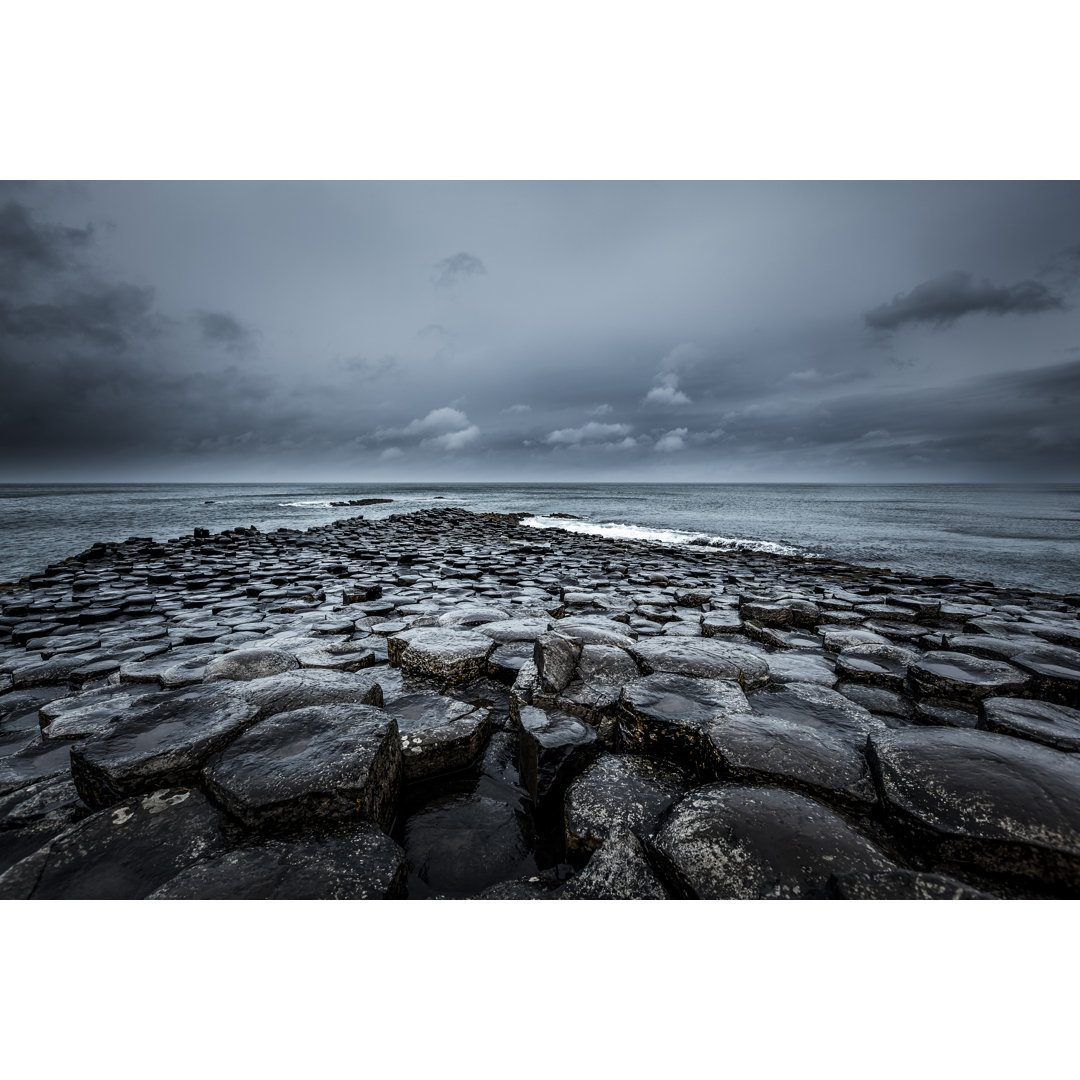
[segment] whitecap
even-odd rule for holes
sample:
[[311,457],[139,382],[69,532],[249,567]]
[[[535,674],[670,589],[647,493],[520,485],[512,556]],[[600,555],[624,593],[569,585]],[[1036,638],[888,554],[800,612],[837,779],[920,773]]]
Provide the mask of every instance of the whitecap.
[[805,552],[789,544],[757,539],[724,537],[675,529],[660,529],[615,522],[597,523],[539,516],[524,519],[520,524],[539,529],[555,529],[580,534],[602,536],[615,539],[626,539],[679,546],[688,545],[707,547],[724,550],[810,556],[815,553]]

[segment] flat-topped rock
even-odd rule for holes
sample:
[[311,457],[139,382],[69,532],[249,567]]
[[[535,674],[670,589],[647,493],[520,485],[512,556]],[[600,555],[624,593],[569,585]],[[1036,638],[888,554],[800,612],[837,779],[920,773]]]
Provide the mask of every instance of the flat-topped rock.
[[341,834],[299,841],[272,841],[232,851],[193,865],[151,893],[149,899],[172,900],[334,900],[405,899],[406,893],[406,870],[403,850],[378,828],[362,822]]
[[268,649],[241,649],[218,656],[206,664],[204,679],[207,683],[222,680],[241,681],[246,682],[283,673],[298,668],[299,664],[295,656],[282,650]]
[[270,716],[259,721],[206,764],[203,775],[207,791],[214,800],[245,824],[288,827],[329,819],[371,821],[385,830],[390,825],[402,776],[402,753],[396,721],[382,710],[366,705],[336,704],[303,708]]
[[714,783],[691,792],[672,809],[654,844],[686,896],[704,899],[826,899],[828,882],[834,874],[870,874],[894,869],[894,864],[844,818],[813,798],[778,788]]
[[246,697],[257,705],[260,718],[305,707],[350,704],[382,706],[384,700],[380,679],[384,679],[387,672],[385,668],[380,672],[350,673],[319,669],[304,669],[251,681],[242,689]]
[[987,699],[980,703],[980,717],[979,726],[987,730],[1028,739],[1068,752],[1080,752],[1080,710],[1031,699],[998,697]]
[[799,789],[818,799],[862,812],[869,810],[878,799],[864,753],[847,738],[812,722],[800,721],[777,715],[742,713],[712,725],[703,733],[702,754],[708,774],[749,784],[776,785]]
[[96,813],[74,825],[0,875],[0,899],[142,899],[194,862],[214,856],[225,848],[223,816],[196,790],[169,789],[131,799]]
[[735,714],[750,711],[750,706],[743,690],[736,682],[698,678],[660,673],[638,679],[625,685],[618,707],[619,731],[623,745],[630,751],[652,754],[695,766],[702,764],[702,733],[713,725]]
[[975,866],[990,872],[1022,876],[1053,883],[1063,895],[1080,896],[1080,758],[1025,740],[981,730],[945,728],[914,728],[871,735],[868,753],[886,807],[922,841],[930,843],[941,859]]
[[71,772],[80,795],[90,807],[102,808],[139,793],[192,783],[206,758],[229,743],[255,720],[258,709],[252,702],[223,688],[198,687],[180,691],[151,694],[135,699],[124,716],[110,725],[104,732],[71,749]]
[[626,826],[641,835],[653,835],[665,812],[689,788],[689,781],[683,773],[667,764],[640,756],[604,754],[570,785],[565,798],[566,845],[568,854],[580,858],[598,848],[616,826]]
[[89,737],[104,732],[121,719],[144,697],[159,691],[156,686],[132,685],[105,686],[57,699],[42,706],[39,713],[42,735],[46,740]]
[[912,684],[920,695],[973,704],[989,696],[1008,696],[1022,690],[1028,682],[1028,676],[1010,663],[985,659],[968,654],[946,651],[931,651],[910,667],[909,673]]
[[865,643],[846,647],[840,653],[836,662],[836,671],[842,678],[892,690],[902,690],[910,667],[919,659],[918,654],[911,650],[892,645],[884,645],[873,643]]
[[759,656],[739,646],[717,638],[699,639],[665,638],[635,642],[627,649],[643,668],[646,674],[657,673],[677,674],[693,677],[734,681],[747,690],[766,685],[769,677],[769,665]]
[[513,642],[534,642],[552,627],[554,620],[533,618],[511,618],[487,622],[477,625],[477,632],[501,644]]
[[495,648],[495,641],[475,631],[432,628],[412,629],[396,636],[398,640],[404,640],[404,649],[398,662],[406,673],[416,676],[432,678],[445,683],[458,684],[485,674],[487,659]]
[[748,700],[753,712],[765,715],[782,717],[802,725],[815,728],[841,739],[860,751],[869,733],[884,728],[883,722],[863,707],[842,694],[817,684],[790,683],[779,686],[772,686],[749,695]]
[[402,748],[404,779],[409,782],[419,780],[466,767],[478,756],[490,731],[491,709],[478,708],[471,703],[454,700],[434,694],[417,693],[399,696],[385,705],[385,712],[396,720]]

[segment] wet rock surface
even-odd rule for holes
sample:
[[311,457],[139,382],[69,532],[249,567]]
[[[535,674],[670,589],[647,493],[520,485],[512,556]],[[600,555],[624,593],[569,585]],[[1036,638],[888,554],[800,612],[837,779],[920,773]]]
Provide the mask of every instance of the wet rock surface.
[[1080,896],[1080,628],[1069,598],[807,559],[644,543],[528,529],[519,515],[480,515],[448,507],[371,521],[353,517],[308,532],[241,530],[102,545],[0,591],[0,881],[4,896],[214,898],[635,898],[747,896],[882,899]]
[[343,835],[297,841],[273,841],[240,849],[191,866],[150,894],[150,899],[175,900],[204,899],[271,899],[294,900],[325,899],[404,899],[406,892],[404,852],[383,832],[371,825],[362,825]]

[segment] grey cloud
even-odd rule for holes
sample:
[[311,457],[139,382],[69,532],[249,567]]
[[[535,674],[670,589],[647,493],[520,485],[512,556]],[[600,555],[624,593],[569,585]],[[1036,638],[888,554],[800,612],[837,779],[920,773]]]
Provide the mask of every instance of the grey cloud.
[[435,267],[436,275],[435,284],[440,287],[446,288],[473,277],[487,275],[486,267],[480,258],[465,252],[459,252],[440,261]]
[[243,354],[248,352],[254,348],[256,332],[228,313],[216,311],[200,311],[195,317],[203,342],[220,347],[230,352]]
[[76,257],[88,244],[93,236],[93,227],[77,228],[42,223],[21,203],[11,200],[0,208],[0,287],[11,289],[22,287],[27,276],[43,272],[63,270],[73,265]]
[[928,324],[940,329],[952,325],[957,319],[973,313],[1030,315],[1046,311],[1065,309],[1064,298],[1054,295],[1043,282],[1028,280],[1009,286],[996,286],[986,280],[977,283],[972,274],[962,271],[952,271],[918,285],[908,293],[899,295],[892,301],[865,313],[864,320],[870,328],[882,331],[893,331],[906,324]]
[[[942,299],[926,295],[925,266],[978,266],[991,282],[1016,282],[1015,266],[1036,266],[1071,236],[1080,185],[641,185],[637,184],[347,185],[89,184],[78,193],[29,186],[11,195],[23,213],[13,216],[18,288],[0,288],[0,466],[4,478],[134,478],[292,475],[312,479],[554,480],[563,477],[679,480],[1047,477],[1075,470],[1080,451],[1072,434],[1080,400],[1074,368],[1043,368],[1080,342],[1063,277],[1041,276],[1046,295],[965,279]],[[1010,310],[1059,310],[1054,319],[966,320],[965,334],[908,336],[895,362],[887,361],[851,311],[871,310],[899,281],[925,282],[876,317],[888,327],[947,324],[991,301]],[[478,288],[459,252],[439,265],[448,287],[436,288],[416,272],[463,241],[500,269]],[[69,227],[108,219],[118,223],[113,232]],[[1053,263],[1063,275],[1072,263],[1069,247]]]

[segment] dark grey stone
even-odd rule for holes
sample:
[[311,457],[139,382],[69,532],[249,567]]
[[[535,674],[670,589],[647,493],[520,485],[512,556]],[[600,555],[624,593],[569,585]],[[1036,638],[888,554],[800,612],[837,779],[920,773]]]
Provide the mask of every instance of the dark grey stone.
[[616,826],[625,826],[644,836],[651,835],[670,806],[684,794],[690,785],[686,775],[671,766],[645,757],[626,755],[604,754],[570,785],[565,800],[566,847],[568,854],[580,858],[598,848]]
[[363,822],[339,835],[295,841],[274,841],[226,853],[191,866],[150,894],[149,899],[170,900],[333,900],[404,899],[406,894],[406,869],[403,850],[377,827]]
[[402,776],[402,754],[396,721],[382,710],[370,706],[337,704],[297,709],[260,720],[208,763],[203,772],[207,790],[213,799],[247,825],[295,826],[325,819],[368,820],[386,830],[392,820]]
[[839,814],[807,796],[776,788],[716,783],[692,791],[674,807],[655,839],[655,847],[685,895],[702,899],[824,899],[829,879],[835,874],[872,873],[894,869],[894,864]]
[[139,793],[193,783],[203,762],[248,727],[258,715],[255,704],[224,687],[199,687],[148,695],[137,699],[124,715],[100,734],[71,749],[71,771],[77,790],[86,803],[97,810]]
[[197,790],[169,789],[129,800],[91,815],[63,832],[0,875],[0,899],[142,899],[194,862],[217,855],[225,846],[222,817]]
[[1080,896],[1080,758],[1021,739],[980,730],[944,728],[913,728],[872,735],[868,752],[883,799],[899,824],[913,830],[913,836],[937,851],[938,857],[997,873],[1018,875],[1053,884],[1065,895]]
[[996,697],[980,702],[980,726],[987,730],[1029,739],[1063,751],[1080,752],[1080,710],[1031,699]]
[[650,864],[640,841],[629,828],[615,828],[608,837],[593,853],[584,869],[566,884],[559,899],[568,900],[669,900],[669,895]]
[[467,767],[479,754],[490,732],[491,709],[478,708],[471,703],[453,700],[435,694],[415,693],[398,697],[386,704],[385,711],[396,720],[400,737],[405,781],[410,782]]

